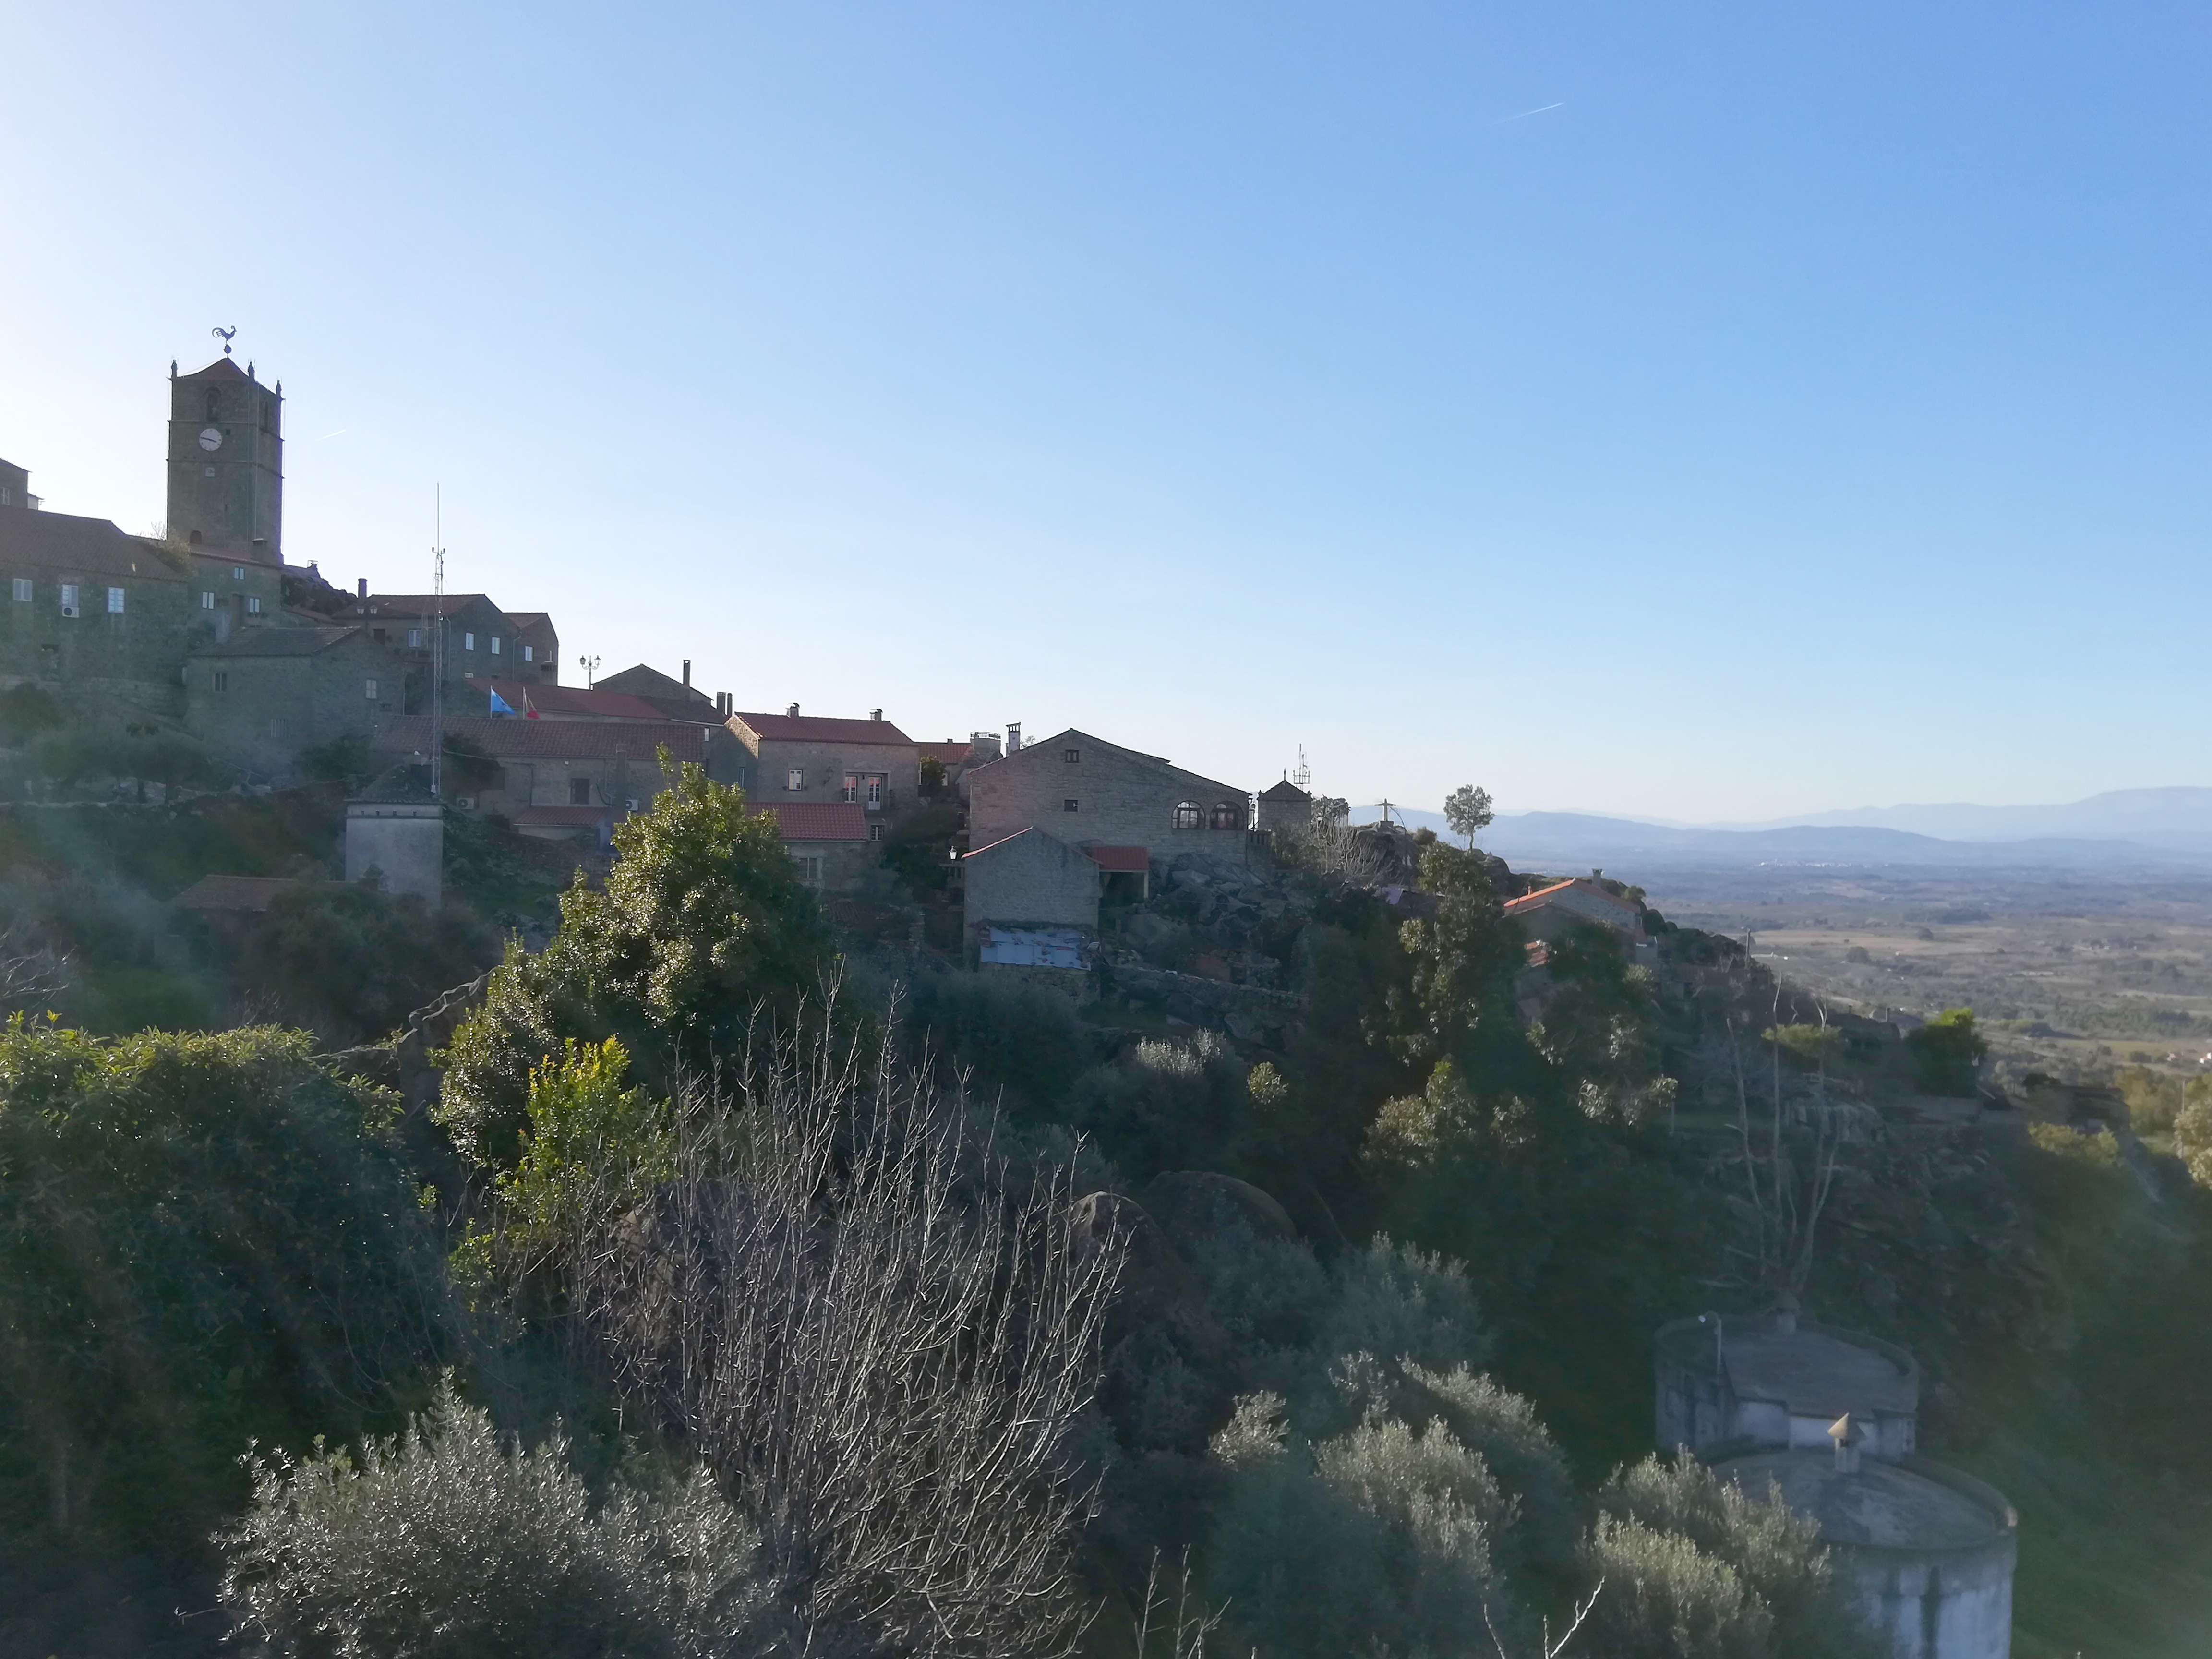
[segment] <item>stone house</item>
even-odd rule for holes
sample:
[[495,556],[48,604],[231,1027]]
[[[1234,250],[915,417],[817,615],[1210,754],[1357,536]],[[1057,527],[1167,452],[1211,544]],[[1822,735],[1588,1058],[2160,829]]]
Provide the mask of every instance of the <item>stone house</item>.
[[1592,878],[1576,878],[1559,882],[1505,902],[1504,914],[1520,923],[1531,943],[1531,963],[1541,966],[1545,947],[1573,927],[1594,923],[1617,931],[1632,963],[1650,966],[1656,963],[1656,946],[1644,930],[1641,908],[1634,902],[1610,891],[1595,872]]
[[445,694],[449,712],[471,706],[466,692],[471,678],[501,676],[521,661],[517,625],[503,610],[482,593],[415,594],[371,594],[363,581],[352,601],[331,617],[332,622],[357,623],[368,629],[377,642],[392,649],[406,665],[407,713],[428,714],[436,621],[442,615],[445,629]]
[[969,948],[978,948],[984,928],[995,927],[1021,929],[1073,928],[1089,937],[1097,935],[1105,878],[1099,862],[1085,852],[1037,828],[1029,827],[968,853],[962,860],[964,932]]
[[668,676],[643,663],[594,681],[595,689],[625,693],[645,700],[664,718],[719,724],[730,714],[728,695],[712,698],[691,684],[691,663],[688,659],[682,663],[681,678]]
[[[466,716],[446,720],[448,750],[447,798],[459,810],[504,815],[524,832],[564,837],[606,833],[615,821],[645,809],[672,781],[661,771],[658,751],[665,747],[674,763],[706,761],[706,729],[674,721],[535,720]],[[428,764],[430,721],[423,716],[399,716],[376,737],[374,749],[387,763],[411,759]],[[454,749],[488,756],[495,774],[489,781],[471,784],[453,781]]]
[[1255,803],[1255,828],[1266,832],[1303,831],[1309,828],[1312,823],[1313,797],[1306,791],[1285,779],[1259,793]]
[[519,662],[509,671],[542,685],[559,684],[559,638],[548,613],[518,611],[507,613],[516,629]]
[[40,500],[29,492],[29,474],[28,470],[0,459],[0,507],[21,507],[38,511]]
[[1165,759],[1133,751],[1073,729],[1015,750],[968,774],[970,845],[982,848],[1033,826],[1073,847],[1091,844],[1144,848],[1153,859],[1201,850],[1241,854],[1250,814],[1249,797],[1243,789],[1176,767]]
[[880,830],[880,823],[871,823],[864,805],[859,802],[775,800],[753,806],[754,814],[774,818],[787,850],[807,884],[821,891],[836,893],[853,891],[866,872],[880,862],[880,849],[871,832]]
[[1000,740],[995,732],[976,732],[966,741],[949,739],[940,743],[920,742],[916,744],[918,761],[933,759],[943,781],[937,799],[965,804],[968,799],[967,776],[974,769],[1000,758],[1002,752]]
[[207,644],[187,659],[183,668],[185,725],[205,744],[265,778],[289,778],[303,750],[346,736],[370,737],[404,713],[404,667],[397,657],[362,627],[258,627],[218,643]]
[[757,804],[815,802],[855,804],[863,809],[872,840],[883,839],[884,823],[916,805],[920,781],[919,747],[876,708],[866,720],[801,715],[794,703],[781,714],[732,711],[724,727],[739,745],[732,753],[736,781]]
[[149,541],[129,535],[107,520],[45,512],[25,506],[0,507],[0,575],[9,585],[0,617],[0,678],[104,690],[164,713],[174,713],[180,700],[179,665],[189,645],[215,639],[214,616],[201,611],[186,557]]

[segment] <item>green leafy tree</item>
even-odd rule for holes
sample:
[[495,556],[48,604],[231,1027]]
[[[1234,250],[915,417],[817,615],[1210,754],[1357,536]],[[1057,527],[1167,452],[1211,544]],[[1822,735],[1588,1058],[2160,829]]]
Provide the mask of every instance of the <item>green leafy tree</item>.
[[1446,798],[1443,809],[1448,825],[1453,832],[1466,838],[1468,847],[1473,848],[1475,836],[1494,820],[1493,803],[1487,791],[1468,783],[1461,787]]
[[1979,1066],[1990,1047],[1977,1030],[1973,1011],[1968,1007],[1945,1011],[1905,1035],[1905,1044],[1921,1087],[1930,1095],[1970,1097],[1978,1091]]
[[532,957],[514,944],[491,976],[483,1006],[454,1032],[436,1116],[477,1162],[508,1167],[519,1154],[532,1070],[574,1038],[594,1043],[618,1036],[646,1087],[666,1093],[681,1068],[711,1068],[720,1058],[737,1058],[755,1026],[788,1024],[821,989],[836,958],[832,939],[812,892],[802,883],[771,819],[748,812],[742,791],[713,782],[699,765],[685,763],[648,812],[631,817],[615,830],[616,865],[601,889],[581,877],[561,898],[562,922],[546,950]]
[[402,1024],[409,1014],[453,985],[473,978],[499,957],[498,936],[460,905],[431,912],[415,896],[394,897],[361,884],[319,883],[277,895],[258,925],[241,941],[232,965],[236,989],[289,1022],[313,1028],[330,1046],[340,1047],[380,1037]]
[[396,1103],[368,1085],[332,1077],[313,1061],[307,1034],[252,1029],[210,1036],[149,1032],[109,1042],[18,1017],[0,1035],[0,1511],[15,1529],[78,1540],[90,1528],[122,1539],[176,1539],[244,1495],[234,1457],[252,1437],[301,1442],[324,1427],[357,1428],[425,1386],[447,1329],[442,1273],[391,1128]]

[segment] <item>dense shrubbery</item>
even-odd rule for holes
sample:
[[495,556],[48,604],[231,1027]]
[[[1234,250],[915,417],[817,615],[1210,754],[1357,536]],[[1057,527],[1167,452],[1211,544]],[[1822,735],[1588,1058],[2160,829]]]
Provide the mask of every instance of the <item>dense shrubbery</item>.
[[319,1431],[350,1432],[415,1395],[447,1336],[441,1273],[377,1092],[331,1078],[311,1061],[306,1035],[249,1029],[208,1037],[151,1033],[107,1042],[18,1018],[0,1038],[0,1462],[14,1531],[64,1539],[103,1534],[182,1546],[240,1494],[236,1455],[253,1435],[301,1443]]

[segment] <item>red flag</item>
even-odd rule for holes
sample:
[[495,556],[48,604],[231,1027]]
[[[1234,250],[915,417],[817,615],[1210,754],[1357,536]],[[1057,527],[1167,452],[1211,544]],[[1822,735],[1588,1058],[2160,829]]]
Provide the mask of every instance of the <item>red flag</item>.
[[526,689],[524,693],[525,715],[526,719],[535,720],[542,718],[530,699]]

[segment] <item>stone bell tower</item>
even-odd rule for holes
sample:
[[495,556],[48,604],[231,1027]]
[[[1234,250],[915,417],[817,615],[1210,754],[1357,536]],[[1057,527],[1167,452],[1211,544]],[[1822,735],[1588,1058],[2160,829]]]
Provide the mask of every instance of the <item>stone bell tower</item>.
[[167,520],[170,534],[194,547],[270,564],[281,563],[282,459],[281,382],[273,389],[258,382],[250,364],[241,371],[225,345],[225,355],[194,374],[179,376],[172,363],[172,409],[168,426]]

